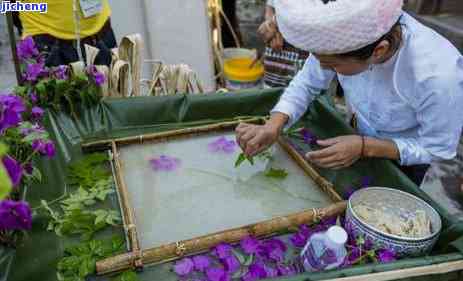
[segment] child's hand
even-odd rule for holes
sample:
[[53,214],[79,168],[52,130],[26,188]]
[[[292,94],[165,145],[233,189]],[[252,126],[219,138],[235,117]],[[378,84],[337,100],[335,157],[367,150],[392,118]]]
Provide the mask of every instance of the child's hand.
[[252,125],[254,124],[241,123],[236,129],[236,138],[237,142],[240,146],[247,157],[252,157],[258,154],[266,149],[274,143],[275,143],[278,138],[280,130],[276,127],[269,124],[263,125]]

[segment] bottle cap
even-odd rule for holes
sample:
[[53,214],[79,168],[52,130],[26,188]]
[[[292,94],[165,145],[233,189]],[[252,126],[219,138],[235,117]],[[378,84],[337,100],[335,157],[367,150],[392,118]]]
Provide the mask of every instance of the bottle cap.
[[337,226],[333,226],[328,229],[327,233],[326,233],[328,238],[333,242],[337,244],[344,244],[347,242],[348,236],[346,232],[342,227]]

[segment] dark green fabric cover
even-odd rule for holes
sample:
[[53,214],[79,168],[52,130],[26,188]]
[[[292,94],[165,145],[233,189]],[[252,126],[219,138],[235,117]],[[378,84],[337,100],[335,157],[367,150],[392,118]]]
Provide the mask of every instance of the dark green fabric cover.
[[[214,123],[249,116],[265,116],[277,101],[281,93],[281,90],[247,91],[237,93],[193,96],[145,97],[126,99],[111,99],[102,101],[99,106],[80,111],[78,121],[63,113],[47,112],[46,125],[57,144],[59,154],[51,161],[44,159],[38,163],[43,170],[44,183],[31,187],[25,192],[27,200],[35,207],[39,205],[39,199],[52,200],[62,195],[65,189],[65,167],[71,161],[83,156],[79,145],[84,141],[120,137]],[[320,170],[321,174],[334,183],[337,191],[342,195],[344,189],[358,181],[363,176],[369,175],[374,178],[374,185],[398,188],[419,196],[427,201],[437,209],[442,216],[444,227],[439,243],[432,257],[405,260],[385,265],[371,265],[315,274],[308,274],[284,280],[316,280],[432,264],[462,259],[463,257],[456,249],[463,250],[463,225],[449,215],[442,207],[437,205],[423,192],[399,171],[392,163],[382,160],[365,160],[348,169],[340,171]],[[62,257],[64,248],[78,241],[78,239],[60,238],[46,230],[47,218],[35,214],[33,228],[16,250],[0,248],[0,281],[29,281],[33,280],[48,281],[56,280],[56,263]],[[301,122],[312,129],[320,138],[324,138],[353,133],[352,129],[343,122],[340,116],[331,106],[327,98],[323,97],[313,103],[308,113]],[[148,267],[139,275],[141,280],[176,280],[175,275],[170,272],[170,264]],[[425,280],[449,280],[457,275],[450,275],[443,278],[438,275]],[[456,247],[448,247],[452,241]],[[112,206],[117,206],[117,202],[112,202]]]

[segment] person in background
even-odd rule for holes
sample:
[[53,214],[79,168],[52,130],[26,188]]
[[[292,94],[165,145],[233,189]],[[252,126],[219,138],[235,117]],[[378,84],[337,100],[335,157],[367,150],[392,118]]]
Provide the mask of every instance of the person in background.
[[302,67],[310,53],[299,49],[284,40],[283,36],[278,29],[278,25],[275,17],[274,0],[267,0],[267,5],[265,9],[265,20],[258,29],[258,32],[266,44],[264,56],[264,85],[266,88],[273,87],[287,87],[292,79]]
[[[21,31],[23,38],[32,36],[39,50],[45,54],[45,65],[52,66],[64,65],[78,61],[80,56],[85,61],[85,55],[84,43],[98,48],[100,51],[93,64],[100,65],[105,65],[109,66],[111,62],[111,49],[117,46],[116,39],[110,21],[111,10],[107,0],[27,0],[22,3],[41,3],[45,2],[49,5],[46,13],[19,12],[19,21],[16,22]],[[78,40],[80,43],[80,50],[77,49]]]
[[264,125],[240,124],[236,130],[237,141],[247,156],[254,156],[275,142],[283,129],[292,126],[304,113],[313,100],[337,77],[345,92],[346,100],[355,114],[354,123],[358,134],[346,135],[317,142],[323,149],[306,153],[307,159],[318,166],[331,169],[341,169],[349,167],[362,158],[380,158],[391,159],[415,184],[420,185],[431,162],[455,157],[463,125],[463,57],[451,43],[433,30],[425,26],[402,10],[403,0],[353,0],[331,1],[326,4],[316,0],[280,0],[275,2],[277,22],[283,37],[297,47],[312,52],[304,67],[292,81],[271,113],[271,117]]

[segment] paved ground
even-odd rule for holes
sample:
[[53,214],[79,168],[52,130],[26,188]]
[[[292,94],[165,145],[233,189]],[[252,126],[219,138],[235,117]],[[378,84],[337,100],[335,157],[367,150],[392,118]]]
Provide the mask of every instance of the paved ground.
[[0,92],[4,91],[14,86],[16,82],[14,67],[12,61],[11,50],[10,48],[8,36],[6,24],[6,15],[0,15]]

